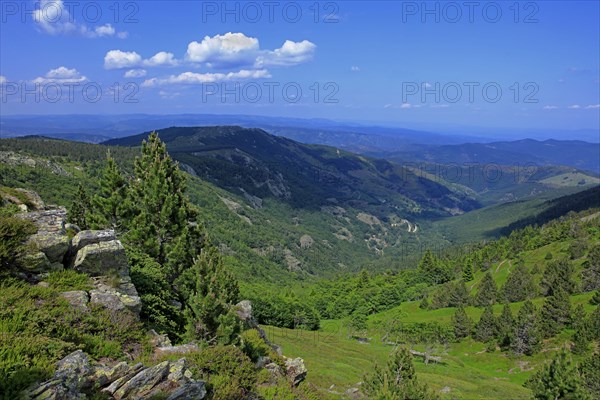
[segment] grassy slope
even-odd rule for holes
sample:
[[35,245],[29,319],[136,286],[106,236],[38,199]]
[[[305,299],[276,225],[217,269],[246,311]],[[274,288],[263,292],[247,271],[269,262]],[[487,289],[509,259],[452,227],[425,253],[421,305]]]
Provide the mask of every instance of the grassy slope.
[[[270,327],[266,329],[270,339],[282,346],[285,353],[291,356],[303,357],[309,370],[308,380],[326,392],[333,383],[333,391],[341,394],[361,381],[365,373],[371,370],[373,363],[384,364],[392,347],[382,343],[383,328],[396,319],[404,323],[427,322],[450,324],[455,308],[445,308],[434,310],[419,309],[419,302],[407,302],[393,309],[370,316],[368,322],[369,329],[365,336],[370,338],[370,342],[365,344],[349,337],[346,321],[338,320],[321,321],[322,329],[317,332],[304,332]],[[571,339],[572,331],[565,330],[558,336],[544,343],[544,351],[531,357],[517,357],[498,351],[491,353],[485,351],[485,345],[469,339],[458,343],[451,343],[446,350],[439,346],[432,354],[443,354],[444,364],[425,364],[419,359],[414,360],[420,378],[438,390],[448,386],[452,390],[442,398],[477,399],[524,399],[530,397],[529,390],[521,386],[538,367],[552,356],[552,352]],[[549,252],[555,257],[566,256],[571,240],[564,240],[530,251],[523,252],[523,257],[527,266],[546,265],[545,255]],[[489,268],[499,288],[504,284],[512,267],[511,260],[503,260]],[[588,303],[594,293],[584,293],[571,296],[572,305],[583,304],[588,315],[595,307]],[[477,284],[485,273],[477,270],[472,281],[466,283],[471,295],[475,295]],[[484,309],[475,307],[467,307],[466,311],[475,323]],[[511,303],[512,314],[516,316],[523,302]],[[538,297],[532,301],[538,309],[543,305],[544,297]],[[493,309],[496,316],[500,316],[502,305],[496,304]],[[580,269],[583,259],[574,260],[574,265]],[[415,350],[423,350],[425,345],[414,345]],[[594,238],[596,244],[600,238]]]

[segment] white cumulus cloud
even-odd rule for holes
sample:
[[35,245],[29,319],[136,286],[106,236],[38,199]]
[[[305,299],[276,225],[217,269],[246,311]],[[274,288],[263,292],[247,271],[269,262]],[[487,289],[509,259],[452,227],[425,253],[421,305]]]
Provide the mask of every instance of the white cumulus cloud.
[[139,78],[143,77],[147,75],[147,71],[143,69],[132,69],[127,71],[126,71],[124,75],[125,78]]
[[81,75],[76,69],[70,69],[63,66],[48,71],[45,76],[36,78],[31,82],[38,84],[58,83],[56,84],[68,83],[72,84],[85,82],[87,79],[86,77]]
[[119,38],[127,38],[127,32],[119,32],[109,23],[100,26],[92,27],[77,22],[69,12],[69,10],[64,4],[63,0],[42,0],[35,3],[36,7],[32,14],[34,21],[41,31],[52,35],[71,34],[79,35],[90,38],[110,37],[115,36]]
[[111,50],[107,52],[104,58],[104,68],[108,69],[131,68],[135,67],[141,64],[142,58],[138,53],[134,52],[126,52],[119,50]]
[[229,32],[223,35],[216,35],[212,37],[206,36],[201,42],[193,41],[188,44],[186,59],[192,62],[207,63],[216,66],[238,65],[249,64],[254,61],[259,50],[259,43],[258,39],[244,35],[243,33],[235,33]]
[[589,105],[584,108],[588,109],[600,109],[600,104],[592,104],[594,105]]
[[571,105],[566,108],[570,109],[580,109],[581,107],[580,105],[576,104],[572,105]]
[[350,70],[353,72],[359,72],[360,70],[361,69],[357,66],[351,66]]
[[553,105],[547,105],[542,108],[545,110],[549,110],[558,109],[558,107]]
[[287,39],[281,47],[273,51],[266,51],[256,59],[255,67],[274,66],[291,66],[303,63],[312,59],[316,46],[315,44],[307,40],[303,40],[302,42],[294,42]]
[[174,66],[178,64],[178,61],[174,57],[173,53],[161,51],[148,59],[143,61],[143,65],[151,67],[156,66]]

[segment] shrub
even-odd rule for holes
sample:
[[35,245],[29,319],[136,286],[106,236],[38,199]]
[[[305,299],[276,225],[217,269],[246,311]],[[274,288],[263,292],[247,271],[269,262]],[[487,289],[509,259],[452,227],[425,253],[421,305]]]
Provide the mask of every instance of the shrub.
[[5,270],[12,266],[19,254],[21,254],[25,247],[23,243],[27,238],[30,235],[36,232],[35,226],[29,221],[16,217],[0,217],[0,269]]
[[197,378],[204,379],[207,383],[209,394],[209,398],[213,400],[225,400],[245,398],[254,388],[257,381],[257,371],[250,359],[241,349],[233,346],[228,346],[219,345],[206,348],[201,351],[189,354],[187,358],[191,370]]

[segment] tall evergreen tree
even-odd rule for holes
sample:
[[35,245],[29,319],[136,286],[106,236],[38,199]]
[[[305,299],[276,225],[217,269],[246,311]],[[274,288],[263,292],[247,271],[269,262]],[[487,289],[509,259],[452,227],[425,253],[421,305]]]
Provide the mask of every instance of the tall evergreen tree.
[[448,270],[444,264],[438,258],[434,256],[432,252],[428,249],[423,256],[419,264],[418,269],[419,272],[425,281],[431,284],[437,284],[444,283],[450,280],[450,274]]
[[574,267],[572,263],[565,259],[551,261],[546,268],[541,283],[542,292],[547,296],[553,295],[555,291],[562,289],[568,294],[573,294],[576,289],[576,284],[573,278],[574,271]]
[[503,307],[502,312],[498,320],[498,324],[497,339],[498,343],[501,348],[507,348],[510,346],[514,332],[514,318],[512,312],[508,303],[505,303]]
[[477,288],[477,293],[475,297],[475,305],[479,307],[484,307],[495,304],[497,300],[498,292],[497,286],[490,272],[487,272],[479,284]]
[[464,281],[461,280],[457,283],[450,283],[448,289],[448,307],[463,307],[469,305],[469,295]]
[[458,307],[455,312],[451,319],[456,340],[460,340],[469,336],[472,330],[473,324],[472,320],[468,316],[464,308],[465,307]]
[[106,164],[102,174],[99,193],[92,198],[92,204],[95,212],[94,225],[98,227],[114,229],[120,232],[122,229],[121,223],[125,205],[127,186],[127,182],[120,172],[116,162],[109,151],[107,153]]
[[72,223],[78,226],[81,230],[86,230],[90,228],[91,207],[92,208],[90,199],[85,189],[81,183],[78,186],[77,194],[69,209],[68,214],[68,220]]
[[571,322],[571,306],[569,297],[565,291],[559,288],[558,290],[554,291],[554,294],[546,298],[540,312],[540,324],[541,332],[545,338],[552,337],[558,333]]
[[582,378],[583,385],[591,395],[593,399],[600,399],[600,352],[596,352],[579,364],[579,371]]
[[562,348],[553,358],[549,364],[547,364],[527,381],[526,386],[532,390],[534,399],[539,400],[574,399],[583,400],[591,399],[591,397],[583,385],[581,375],[570,357],[566,351]]
[[481,316],[476,328],[474,338],[477,340],[485,343],[495,339],[498,333],[498,322],[495,317],[493,313],[493,309],[491,305],[488,305],[485,309]]
[[468,282],[474,279],[473,270],[473,260],[471,257],[467,256],[464,261],[463,263],[462,274],[462,279],[464,282]]
[[511,347],[514,353],[517,354],[533,355],[541,348],[541,342],[538,323],[537,311],[533,303],[529,300],[527,300],[520,310],[514,325],[514,329],[511,343]]
[[516,268],[512,271],[510,273],[502,289],[502,294],[504,301],[513,302],[521,301],[535,297],[537,291],[531,274],[522,262],[518,262]]
[[580,304],[575,310],[573,314],[573,323],[572,325],[575,331],[573,335],[573,344],[571,351],[575,354],[585,354],[588,350],[592,337],[592,333],[590,329],[590,322],[586,315],[583,305]]
[[584,269],[582,272],[582,276],[583,290],[585,291],[600,290],[600,244],[596,244],[589,252],[587,256],[587,260],[584,264]]

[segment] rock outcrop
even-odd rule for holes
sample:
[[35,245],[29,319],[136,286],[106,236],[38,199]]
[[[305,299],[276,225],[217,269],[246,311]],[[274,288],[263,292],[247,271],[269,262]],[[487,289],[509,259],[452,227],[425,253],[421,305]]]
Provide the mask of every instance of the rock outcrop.
[[174,362],[166,361],[150,367],[144,368],[141,363],[131,366],[123,361],[111,367],[100,364],[94,365],[83,351],[79,350],[72,353],[57,363],[57,370],[52,378],[28,390],[25,397],[35,400],[60,400],[83,399],[89,398],[89,394],[101,392],[117,400],[136,400],[161,397],[170,400],[181,400],[204,399],[207,393],[205,382],[193,379],[191,371],[187,368],[186,359],[182,358]]
[[308,371],[304,363],[303,359],[299,358],[291,359],[286,357],[285,362],[286,375],[290,381],[294,386],[298,386],[306,377]]
[[[21,217],[30,221],[36,226],[37,232],[27,239],[29,250],[20,257],[19,264],[26,274],[31,275],[33,281],[39,280],[37,276],[43,276],[46,272],[71,268],[93,277],[94,288],[88,292],[84,291],[66,292],[62,294],[73,306],[86,311],[89,304],[97,304],[114,311],[129,310],[138,315],[141,310],[141,300],[129,276],[129,268],[124,247],[117,238],[113,230],[88,230],[80,231],[79,228],[66,223],[66,208],[56,208],[48,210],[37,211],[20,214]],[[78,232],[70,239],[69,233]]]

